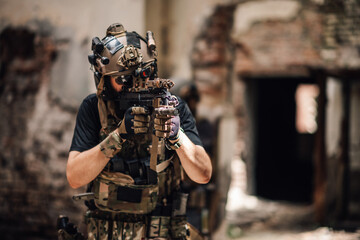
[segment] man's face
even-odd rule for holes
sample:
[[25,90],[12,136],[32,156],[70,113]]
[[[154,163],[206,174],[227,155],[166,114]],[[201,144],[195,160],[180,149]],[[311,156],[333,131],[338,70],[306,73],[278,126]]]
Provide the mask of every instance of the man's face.
[[118,83],[118,81],[116,81],[116,78],[112,76],[110,76],[110,79],[111,85],[116,92],[121,92],[124,84],[122,83]]
[[[117,80],[117,77],[111,76],[110,75],[110,79],[111,85],[116,92],[121,92],[123,89],[124,83],[122,83],[120,79],[120,81]],[[145,79],[145,81],[149,81],[150,78],[149,77]]]

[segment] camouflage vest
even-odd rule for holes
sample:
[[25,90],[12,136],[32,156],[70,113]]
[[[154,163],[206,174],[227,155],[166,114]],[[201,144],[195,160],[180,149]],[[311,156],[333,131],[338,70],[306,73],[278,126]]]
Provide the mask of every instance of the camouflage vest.
[[[180,165],[176,153],[168,159],[165,159],[165,147],[163,141],[159,141],[159,151],[157,165],[157,184],[147,184],[147,172],[149,168],[150,158],[151,141],[152,133],[145,135],[136,135],[125,142],[121,151],[113,158],[109,162],[103,170],[93,182],[92,191],[95,195],[94,203],[100,210],[105,211],[121,213],[142,214],[147,214],[151,212],[155,209],[157,203],[163,203],[174,191],[179,189],[181,176],[180,171]],[[117,124],[115,118],[109,117],[106,132],[102,129],[100,133],[101,141],[111,132],[116,129]]]
[[[150,164],[150,157],[152,133],[145,135],[136,135],[131,139],[126,141],[121,150],[106,166],[93,182],[91,189],[95,197],[94,202],[98,209],[88,211],[85,216],[89,240],[108,239],[151,239],[155,238],[162,239],[187,239],[189,235],[189,230],[185,214],[187,195],[179,192],[182,172],[178,156],[175,152],[170,156],[166,156],[164,142],[159,140],[156,170],[157,184],[147,184],[146,172]],[[99,104],[99,110],[102,126],[100,133],[100,139],[102,140],[117,127],[117,122],[114,118],[112,104],[108,102],[109,109],[105,108],[105,104]],[[111,116],[104,120],[105,114],[109,111]]]

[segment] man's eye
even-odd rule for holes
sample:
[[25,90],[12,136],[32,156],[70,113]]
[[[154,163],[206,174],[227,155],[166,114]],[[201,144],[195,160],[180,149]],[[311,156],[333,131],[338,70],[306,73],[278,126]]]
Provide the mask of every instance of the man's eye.
[[[124,82],[123,83],[123,78],[119,77],[116,77],[115,80],[117,84],[123,84]],[[125,80],[125,79],[124,78],[124,80]]]

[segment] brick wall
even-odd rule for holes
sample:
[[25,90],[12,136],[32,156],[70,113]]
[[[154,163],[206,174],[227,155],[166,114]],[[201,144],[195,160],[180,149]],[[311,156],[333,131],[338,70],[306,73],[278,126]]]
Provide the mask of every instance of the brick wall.
[[200,117],[204,117],[213,120],[222,115],[226,109],[223,105],[228,103],[228,97],[231,96],[231,70],[233,62],[233,47],[230,37],[233,21],[233,13],[236,5],[219,5],[214,10],[213,14],[207,19],[198,37],[195,39],[193,52],[191,58],[193,74],[193,80],[194,80],[199,92],[201,101],[198,109]]
[[323,64],[320,52],[322,41],[321,35],[322,29],[322,15],[310,10],[303,9],[289,21],[285,21],[276,19],[277,18],[256,23],[245,33],[234,39],[240,46],[237,50],[236,66],[235,69],[238,74],[242,74],[273,75],[285,73],[286,75],[297,74],[306,66],[318,67]]
[[40,30],[34,31],[23,28],[12,28],[8,27],[1,32],[0,37],[1,55],[0,59],[1,67],[0,90],[0,164],[0,222],[0,231],[1,239],[56,239],[56,219],[59,214],[68,214],[78,224],[81,220],[81,207],[74,204],[70,198],[73,193],[67,185],[65,173],[68,150],[72,135],[76,110],[59,104],[52,96],[49,90],[49,77],[52,64],[56,57],[56,45],[49,36],[49,33]]

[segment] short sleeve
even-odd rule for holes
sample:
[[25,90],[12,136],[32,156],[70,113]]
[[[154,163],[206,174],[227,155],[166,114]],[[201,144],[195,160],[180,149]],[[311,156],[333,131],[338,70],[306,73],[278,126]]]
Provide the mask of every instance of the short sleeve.
[[179,101],[179,105],[177,107],[178,111],[179,109],[180,121],[180,125],[189,139],[196,145],[198,145],[203,146],[202,142],[200,139],[198,131],[196,127],[196,121],[189,108],[185,101],[178,97]]
[[97,105],[97,98],[95,94],[92,94],[85,98],[79,108],[78,114],[77,115],[75,128],[71,146],[69,151],[77,151],[82,152],[92,148],[98,144],[100,139],[99,138],[99,132],[101,127]]

